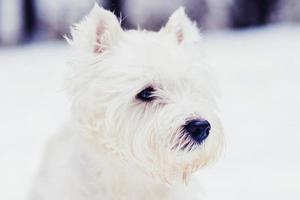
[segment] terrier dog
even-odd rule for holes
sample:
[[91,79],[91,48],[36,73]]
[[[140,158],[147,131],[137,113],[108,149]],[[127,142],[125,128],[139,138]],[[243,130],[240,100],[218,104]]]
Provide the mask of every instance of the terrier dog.
[[157,32],[142,30],[123,30],[114,14],[96,5],[91,12],[78,24],[71,27],[71,38],[67,39],[74,49],[74,56],[70,59],[71,71],[67,79],[67,92],[72,102],[71,113],[71,119],[65,125],[61,132],[50,141],[42,168],[35,186],[32,199],[37,200],[156,200],[197,199],[197,192],[188,192],[184,183],[188,182],[190,175],[216,158],[222,146],[222,129],[217,113],[215,85],[209,69],[206,65],[201,54],[200,34],[195,24],[186,15],[182,7],[173,13],[166,25]]

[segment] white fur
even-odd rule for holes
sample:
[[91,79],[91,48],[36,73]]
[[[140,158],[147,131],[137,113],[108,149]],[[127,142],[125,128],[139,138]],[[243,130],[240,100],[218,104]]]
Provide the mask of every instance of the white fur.
[[[76,51],[70,62],[72,69],[67,81],[67,90],[72,103],[71,119],[57,136],[49,143],[44,162],[32,196],[32,200],[151,200],[197,199],[197,191],[189,191],[183,183],[187,183],[191,174],[209,162],[215,159],[222,145],[222,137],[221,126],[217,116],[214,83],[202,57],[200,38],[197,27],[187,18],[182,7],[172,15],[167,25],[158,32],[153,32],[141,30],[122,30],[118,21],[113,14],[95,5],[90,14],[79,24],[74,26],[72,30],[72,37],[69,41]],[[180,139],[180,130],[188,119],[201,118],[208,120],[212,127],[209,137],[202,143],[182,150],[183,145],[192,140],[188,138],[184,140]],[[150,85],[155,88],[155,101],[147,103],[142,102],[135,98],[141,90]]]

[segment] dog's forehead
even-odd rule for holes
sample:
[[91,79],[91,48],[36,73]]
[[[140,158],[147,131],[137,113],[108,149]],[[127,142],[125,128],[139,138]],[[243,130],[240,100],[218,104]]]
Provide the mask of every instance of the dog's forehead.
[[131,64],[129,65],[133,67],[144,68],[147,70],[162,76],[183,76],[189,71],[196,68],[200,69],[202,65],[202,61],[198,45],[194,44],[188,45],[182,45],[177,43],[176,36],[166,33],[162,31],[158,32],[144,31],[140,31],[130,30],[132,31],[127,31],[123,40],[118,48],[119,53],[127,56],[124,61]]
[[203,61],[201,50],[201,48],[194,44],[188,45],[178,44],[175,36],[162,32],[134,31],[126,31],[124,37],[112,52],[112,57],[110,56],[104,61],[108,63],[101,66],[106,66],[109,72],[120,75],[115,77],[123,77],[132,82],[132,85],[137,85],[137,90],[150,84],[158,85],[164,88],[169,88],[172,90],[178,88],[185,90],[183,86],[193,87],[201,86],[206,87],[207,83],[206,79],[208,78],[206,65]]

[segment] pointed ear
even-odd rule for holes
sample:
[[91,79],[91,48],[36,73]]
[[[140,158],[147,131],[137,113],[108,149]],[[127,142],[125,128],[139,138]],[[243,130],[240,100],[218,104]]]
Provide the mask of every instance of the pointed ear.
[[79,23],[75,25],[71,28],[71,33],[72,39],[67,38],[67,41],[73,46],[81,50],[96,54],[100,54],[110,49],[114,45],[116,44],[122,35],[123,31],[117,18],[114,14],[108,11],[101,7],[100,8],[96,2],[94,7],[86,17]]
[[198,29],[196,23],[192,22],[186,14],[183,7],[180,7],[171,15],[164,29],[168,32],[169,32],[175,35],[177,40],[178,44],[185,43],[192,43],[200,41],[201,37]]

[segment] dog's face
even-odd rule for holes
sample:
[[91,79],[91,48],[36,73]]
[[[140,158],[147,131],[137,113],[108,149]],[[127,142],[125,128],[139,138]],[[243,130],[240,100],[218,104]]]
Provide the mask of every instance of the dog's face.
[[166,26],[158,32],[152,32],[135,30],[123,31],[118,21],[113,14],[97,6],[96,5],[87,18],[74,28],[72,32],[73,40],[69,42],[77,49],[78,53],[72,60],[74,72],[69,81],[70,91],[73,98],[73,111],[88,136],[92,137],[98,144],[117,154],[125,160],[135,164],[146,172],[166,182],[179,177],[186,181],[189,175],[215,158],[220,149],[222,141],[221,127],[216,113],[215,94],[214,84],[200,53],[199,35],[196,27],[187,17],[182,9],[177,10],[170,18]]

